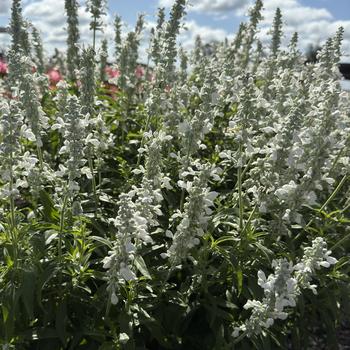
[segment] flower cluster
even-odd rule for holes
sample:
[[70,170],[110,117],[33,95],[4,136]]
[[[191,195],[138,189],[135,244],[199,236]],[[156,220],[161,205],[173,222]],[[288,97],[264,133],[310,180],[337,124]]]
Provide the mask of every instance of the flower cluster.
[[108,280],[108,285],[107,289],[110,295],[112,304],[118,304],[118,299],[117,295],[119,288],[120,280],[131,281],[136,279],[132,264],[134,259],[136,248],[133,242],[136,236],[136,231],[142,229],[144,223],[143,219],[139,220],[135,213],[135,209],[134,204],[128,194],[121,194],[119,198],[119,208],[117,218],[113,220],[114,224],[117,229],[117,233],[113,245],[113,249],[109,251],[107,256],[103,259],[103,267],[108,270],[107,276]]
[[20,193],[19,188],[28,188],[28,183],[26,178],[30,173],[30,172],[38,161],[36,157],[27,152],[23,154],[21,148],[21,138],[34,141],[35,137],[31,130],[24,123],[24,117],[19,104],[18,101],[13,100],[9,102],[3,102],[1,105],[1,114],[0,123],[1,137],[2,141],[0,145],[0,156],[1,162],[0,175],[3,182],[1,189],[0,196],[5,199],[17,197]]
[[330,256],[331,252],[327,250],[327,244],[320,236],[313,241],[311,246],[304,249],[304,254],[300,262],[295,265],[286,259],[273,260],[272,265],[274,272],[267,277],[263,271],[258,271],[258,285],[264,289],[264,297],[262,301],[254,300],[248,300],[244,307],[246,309],[252,309],[252,313],[249,319],[239,327],[235,327],[233,335],[237,338],[241,332],[248,336],[256,335],[262,332],[263,329],[271,327],[276,319],[285,320],[288,316],[288,307],[295,307],[297,302],[297,297],[301,294],[303,289],[311,289],[315,295],[317,286],[310,283],[316,272],[322,267],[328,268],[337,262],[335,258]]
[[193,175],[193,181],[179,181],[179,186],[185,189],[188,194],[183,212],[176,212],[172,217],[173,221],[181,220],[177,226],[174,234],[168,229],[167,236],[172,238],[172,243],[164,257],[169,257],[172,266],[175,266],[188,256],[189,251],[194,247],[200,243],[200,238],[204,235],[209,220],[211,216],[215,198],[217,197],[218,193],[209,189],[208,183],[211,178],[218,181],[218,169],[207,165],[201,167],[198,171],[190,170],[188,175]]
[[82,112],[86,115],[88,112],[91,117],[95,115],[95,91],[96,87],[95,76],[95,59],[94,57],[95,53],[93,48],[88,48],[83,50],[81,57],[81,68],[79,72],[79,76],[81,81],[81,96],[80,101],[82,108]]
[[[40,103],[39,91],[35,88],[39,86],[40,81],[40,77],[36,76],[30,72],[30,67],[32,63],[29,58],[24,56],[20,56],[15,59],[15,62],[20,64],[22,68],[21,77],[23,78],[18,82],[19,92],[19,99],[22,105],[24,112],[26,121],[30,127],[35,137],[36,144],[40,147],[42,147],[42,136],[45,135],[45,130],[49,127],[48,123],[49,119],[44,113]],[[10,65],[13,58],[10,55]]]
[[60,117],[57,118],[57,123],[52,126],[53,131],[54,130],[58,129],[62,134],[64,138],[64,144],[58,153],[68,156],[65,165],[61,164],[57,175],[62,176],[68,176],[68,191],[72,193],[79,191],[79,185],[78,181],[83,174],[87,174],[88,178],[92,176],[88,167],[84,167],[87,161],[84,157],[85,140],[87,136],[86,130],[89,123],[87,117],[82,114],[80,105],[77,96],[68,96],[67,101],[67,108],[62,118]]
[[67,41],[67,62],[68,78],[71,80],[75,80],[76,76],[76,71],[79,67],[79,63],[80,61],[78,44],[80,36],[78,25],[79,25],[78,12],[78,4],[76,0],[65,0],[65,8],[67,16],[67,22],[68,26],[67,30],[68,34]]

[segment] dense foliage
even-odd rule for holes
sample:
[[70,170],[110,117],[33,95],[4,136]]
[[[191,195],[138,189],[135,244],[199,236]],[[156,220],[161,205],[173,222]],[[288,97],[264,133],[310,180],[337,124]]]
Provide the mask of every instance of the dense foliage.
[[349,312],[350,193],[349,189],[350,115],[349,93],[341,92],[337,67],[341,51],[342,27],[321,49],[316,63],[304,64],[305,59],[299,51],[297,34],[293,35],[287,48],[282,48],[282,13],[277,9],[271,35],[271,46],[265,49],[256,36],[263,3],[258,0],[233,40],[205,46],[198,37],[191,53],[177,47],[177,38],[185,12],[186,0],[176,0],[168,18],[162,8],[150,39],[148,65],[141,66],[138,51],[144,26],[144,16],[139,16],[135,30],[124,35],[121,19],[116,17],[113,57],[108,58],[108,43],[103,41],[99,53],[96,32],[101,30],[105,1],[87,1],[87,10],[91,13],[92,47],[79,48],[77,0],[65,0],[68,22],[67,61],[58,53],[49,61],[45,59],[39,32],[23,18],[20,0],[13,0],[11,25],[12,43],[7,55],[8,63],[2,62],[0,129],[0,341],[3,349],[155,349],[310,349],[318,341],[328,349],[338,349],[336,333]]

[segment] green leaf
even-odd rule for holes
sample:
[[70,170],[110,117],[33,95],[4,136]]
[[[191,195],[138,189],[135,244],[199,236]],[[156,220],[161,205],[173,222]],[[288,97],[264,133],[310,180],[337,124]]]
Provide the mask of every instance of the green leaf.
[[230,241],[239,241],[239,239],[235,237],[231,236],[225,236],[218,238],[213,244],[213,246],[216,246],[222,243]]
[[1,306],[2,310],[2,314],[4,323],[6,323],[7,320],[9,315],[9,310],[5,307],[7,306],[3,305]]
[[49,194],[44,190],[40,190],[39,194],[40,200],[43,206],[43,214],[45,221],[50,222],[57,223],[59,220],[59,215],[58,211],[54,208],[54,203]]
[[99,236],[90,236],[89,238],[91,239],[99,242],[103,244],[102,245],[108,246],[111,250],[113,247],[113,246],[111,242],[109,240]]
[[53,266],[49,266],[44,270],[42,271],[38,278],[36,290],[36,296],[37,302],[42,309],[44,309],[43,305],[42,304],[42,291],[43,291],[46,284],[54,275],[55,273],[54,267]]
[[242,291],[243,285],[243,273],[241,268],[239,266],[236,271],[237,282],[238,290],[238,295],[239,297]]
[[134,261],[136,268],[140,271],[143,276],[149,279],[152,279],[150,274],[147,268],[146,264],[144,260],[141,256],[140,257],[139,255],[135,257]]
[[28,315],[31,320],[34,316],[34,298],[36,287],[36,275],[35,271],[28,270],[24,270],[21,277],[22,279],[21,287],[20,288],[21,298],[25,307],[26,311]]

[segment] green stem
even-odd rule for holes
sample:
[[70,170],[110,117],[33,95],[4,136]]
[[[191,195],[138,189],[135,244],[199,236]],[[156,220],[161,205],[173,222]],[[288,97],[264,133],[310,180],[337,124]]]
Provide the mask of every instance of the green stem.
[[91,178],[92,184],[92,188],[94,197],[95,207],[95,217],[98,209],[98,199],[96,187],[96,182],[94,173],[93,162],[90,156],[88,159],[88,162],[89,166],[92,176],[92,180]]
[[[13,193],[14,186],[13,165],[13,152],[11,148],[10,157],[10,181],[9,185],[10,195],[10,228],[11,242],[13,246],[14,268],[15,272],[17,268],[18,248],[17,235],[16,228],[15,205],[15,203]],[[11,126],[11,135],[13,131],[12,128],[12,124]]]
[[180,211],[182,212],[184,207],[185,193],[185,191],[183,187],[181,192],[180,207]]
[[322,206],[320,209],[321,212],[332,200],[342,187],[347,179],[348,175],[344,175],[342,179],[338,185],[333,192]]
[[244,332],[233,341],[233,344],[236,344],[243,340],[247,335],[249,333],[246,331]]
[[10,185],[10,189],[11,193],[10,198],[10,207],[11,223],[10,227],[11,227],[10,231],[11,235],[11,241],[13,248],[13,252],[14,270],[16,271],[18,263],[18,240],[16,226],[15,209],[15,205],[14,198],[12,194],[13,184],[12,176],[11,175]]
[[349,239],[350,239],[350,234],[347,234],[346,236],[341,239],[330,248],[331,251],[335,251],[333,250],[335,249],[339,246],[340,246]]
[[250,214],[248,219],[247,222],[246,222],[242,232],[245,233],[253,217],[253,215],[254,215],[257,208],[257,205],[255,205],[255,206]]
[[[140,147],[143,147],[144,141],[144,132],[147,132],[149,127],[150,121],[150,116],[149,113],[146,120],[146,124],[143,132],[141,129],[142,135],[142,137]],[[141,153],[138,154],[138,155],[136,167],[138,167],[140,165],[141,157]]]
[[[342,148],[341,148],[334,161],[330,170],[329,169],[329,174],[331,174],[337,164],[345,149],[346,149],[348,148],[344,147]],[[345,145],[347,144],[349,139],[350,139],[350,136],[348,136],[345,141]]]
[[58,240],[58,255],[60,266],[62,263],[62,243],[63,239],[64,223],[65,212],[68,198],[68,196],[69,195],[65,194],[63,199],[63,203],[60,215],[60,226]]
[[98,182],[99,186],[98,187],[100,195],[101,193],[102,178],[102,174],[100,170],[98,172]]
[[[11,230],[12,234],[14,234],[15,226],[16,226],[15,213],[15,206],[13,194],[14,177],[13,174],[13,150],[11,146],[10,157],[10,181],[9,185],[10,195],[10,205],[11,225]],[[10,127],[11,139],[13,135],[13,132],[12,123],[11,122]]]
[[350,203],[347,204],[348,203],[344,203],[346,204],[345,206],[341,211],[342,213],[347,211],[350,207]]
[[[185,167],[183,168],[187,169],[188,167],[189,160],[190,156],[190,149],[192,142],[192,134],[191,132],[189,143],[188,142],[188,147],[185,162]],[[185,196],[185,190],[186,189],[182,188],[180,204],[180,209],[181,213],[183,211]]]
[[[249,161],[243,170],[241,176],[242,180],[243,179],[245,175],[248,170],[250,165],[251,165],[253,161],[253,157],[252,159],[251,157]],[[234,192],[238,187],[238,181],[237,181],[234,188]]]
[[337,155],[334,161],[330,170],[329,169],[329,174],[331,174],[338,162],[341,156],[342,155],[345,148],[345,147],[341,149]]
[[41,147],[37,144],[37,153],[39,162],[40,170],[41,172],[43,169],[43,156]]
[[12,174],[11,172],[10,187],[10,208],[11,226],[11,232],[14,232],[16,227],[15,210],[15,205],[14,198],[12,193],[13,189],[13,181]]
[[[326,201],[321,207],[319,210],[319,212],[322,212],[327,205],[332,201],[335,196],[339,191],[342,187],[346,181],[348,177],[348,175],[344,175],[342,179],[338,185],[334,190],[331,195],[330,195]],[[314,220],[314,218],[312,218],[308,223],[305,228],[307,228],[311,225]]]
[[[242,165],[241,163],[238,167],[237,180],[238,186],[239,206],[239,224],[240,232],[243,233],[244,222],[243,221],[243,215],[244,211],[243,204],[242,185],[242,177],[243,179],[242,172]],[[242,144],[240,144],[239,149],[239,153],[241,159],[242,153]]]
[[94,20],[93,35],[93,49],[95,53],[96,39],[96,16],[94,16]]

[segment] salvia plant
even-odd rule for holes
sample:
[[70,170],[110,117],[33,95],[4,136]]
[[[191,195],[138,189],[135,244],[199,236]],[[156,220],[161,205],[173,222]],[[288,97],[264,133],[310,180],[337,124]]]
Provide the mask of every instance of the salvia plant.
[[99,78],[101,82],[103,82],[107,80],[106,72],[108,60],[108,43],[107,39],[104,39],[101,44],[100,52],[99,67]]
[[22,50],[24,54],[29,55],[30,49],[28,29],[28,24],[23,17],[22,12],[21,0],[17,0],[12,2],[11,15],[10,27],[11,39],[12,37],[11,44],[11,50],[16,51]]
[[122,18],[115,16],[113,50],[106,39],[97,45],[96,35],[102,28],[102,18],[106,12],[105,1],[86,1],[87,9],[91,16],[91,46],[80,46],[78,0],[64,0],[67,23],[67,56],[58,52],[51,58],[46,58],[39,32],[23,18],[21,0],[13,0],[10,29],[12,40],[6,56],[9,72],[1,75],[0,129],[0,348],[5,349],[77,349],[194,349],[222,350],[247,349],[340,349],[349,342],[346,337],[350,311],[350,234],[349,229],[350,95],[340,88],[338,67],[344,30],[340,29],[324,43],[315,63],[308,63],[298,47],[298,33],[289,38],[283,31],[283,14],[277,8],[270,32],[270,43],[266,45],[257,39],[263,3],[257,0],[249,12],[248,22],[240,25],[237,34],[219,43],[206,43],[198,36],[190,52],[179,46],[178,37],[188,1],[175,0],[168,16],[161,7],[148,42],[148,65],[141,65],[139,52],[145,24],[145,15],[140,15],[133,30],[122,34]]
[[36,65],[37,71],[41,74],[43,74],[45,70],[44,54],[43,49],[43,45],[42,41],[41,36],[38,30],[33,26],[32,33],[33,41],[34,61]]
[[122,32],[122,21],[120,16],[118,15],[115,16],[114,25],[114,30],[115,36],[114,34],[115,53],[115,58],[118,62],[121,49],[122,43],[122,36],[121,38]]
[[75,80],[76,76],[76,71],[79,67],[79,47],[78,47],[80,36],[79,29],[78,8],[78,4],[76,0],[65,0],[65,9],[67,16],[67,64],[68,78],[71,80]]
[[101,17],[106,14],[106,0],[88,0],[86,10],[90,12],[92,19],[90,23],[90,28],[93,32],[93,48],[95,51],[96,41],[96,33],[99,29],[101,32],[103,25],[102,19]]

